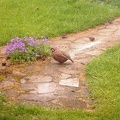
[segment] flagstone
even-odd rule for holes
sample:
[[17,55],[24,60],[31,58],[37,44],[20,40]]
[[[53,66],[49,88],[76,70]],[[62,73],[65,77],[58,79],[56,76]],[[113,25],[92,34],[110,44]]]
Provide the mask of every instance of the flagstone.
[[68,79],[60,80],[59,84],[65,86],[75,87],[79,87],[79,79],[77,78],[70,78],[72,79]]

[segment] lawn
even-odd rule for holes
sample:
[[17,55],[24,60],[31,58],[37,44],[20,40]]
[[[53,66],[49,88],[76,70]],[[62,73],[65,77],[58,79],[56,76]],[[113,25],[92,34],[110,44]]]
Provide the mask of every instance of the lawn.
[[[109,2],[113,0],[0,0],[0,21],[1,25],[0,38],[0,45],[4,45],[12,38],[17,36],[21,37],[28,36],[41,37],[39,36],[53,37],[62,35],[63,33],[67,33],[76,32],[90,28],[103,23],[109,20],[113,19],[118,16],[120,16],[120,1],[116,0],[113,2]],[[119,93],[120,89],[119,85],[120,81],[120,44],[110,49],[87,65],[86,72],[87,80],[89,84],[89,88],[91,92],[91,96],[90,97],[94,100],[93,111],[84,111],[79,109],[77,110],[60,110],[41,108],[33,106],[19,105],[15,105],[7,101],[6,97],[0,93],[0,120],[120,120],[120,113],[119,115],[120,108],[120,100]]]
[[0,3],[0,21],[1,25],[0,36],[0,45],[6,44],[6,42],[10,41],[10,39],[17,36],[21,37],[28,36],[33,36],[37,38],[41,36],[52,37],[59,36],[63,34],[63,33],[67,33],[76,32],[90,28],[103,23],[118,16],[120,16],[120,1],[118,0],[113,1],[115,2],[100,2],[103,1],[112,1],[110,0],[1,0]]
[[59,110],[42,108],[31,106],[20,105],[18,106],[7,102],[4,96],[1,93],[0,100],[0,120],[119,120],[120,118],[120,113],[119,115],[120,107],[120,98],[119,93],[120,89],[119,85],[120,81],[120,44],[108,50],[103,54],[101,56],[96,58],[86,66],[86,73],[87,79],[91,93],[91,98],[95,99],[94,100],[93,111],[85,111],[78,109],[80,110]]
[[96,112],[100,112],[98,113],[102,115],[100,116],[104,118],[104,120],[116,120],[120,119],[120,44],[106,51],[106,52],[96,59],[94,60],[89,64],[88,65],[86,69],[86,72],[91,92],[91,97],[94,98],[95,102],[94,103],[96,110]]

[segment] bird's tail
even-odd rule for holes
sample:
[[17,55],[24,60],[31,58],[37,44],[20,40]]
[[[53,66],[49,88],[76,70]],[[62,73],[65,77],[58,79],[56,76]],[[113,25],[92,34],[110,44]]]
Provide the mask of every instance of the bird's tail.
[[74,63],[74,61],[70,58],[69,60]]

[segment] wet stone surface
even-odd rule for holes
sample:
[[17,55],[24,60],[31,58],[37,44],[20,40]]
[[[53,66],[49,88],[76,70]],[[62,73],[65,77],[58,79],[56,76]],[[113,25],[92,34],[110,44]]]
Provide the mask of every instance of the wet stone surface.
[[35,76],[28,76],[22,79],[23,80],[25,80],[30,83],[37,83],[50,82],[52,81],[52,77],[48,76],[39,76],[41,75],[37,76],[33,75]]
[[66,79],[71,77],[71,75],[70,74],[66,74],[62,73],[60,77],[62,79]]
[[87,97],[85,98],[89,97],[89,91],[87,87],[85,86],[81,86],[81,91],[82,97]]
[[22,90],[35,90],[36,88],[36,86],[35,85],[31,83],[26,83],[28,84],[21,84],[21,86],[20,86]]
[[50,83],[41,83],[37,85],[37,93],[51,93],[55,92],[56,84],[52,82]]
[[[120,43],[120,18],[116,19],[117,20],[112,21],[112,24],[107,23],[103,25],[97,27],[93,29],[87,30],[83,32],[71,34],[66,36],[68,37],[64,39],[60,37],[51,39],[51,46],[55,46],[59,47],[59,49],[67,51],[71,56],[75,63],[71,63],[69,60],[65,63],[61,65],[52,59],[53,60],[37,61],[33,63],[23,64],[19,64],[15,65],[13,64],[9,61],[6,62],[6,66],[2,66],[2,64],[5,58],[5,47],[3,46],[0,47],[0,92],[2,92],[11,100],[15,99],[14,100],[15,103],[35,104],[35,105],[44,107],[57,108],[68,108],[75,109],[79,108],[84,109],[90,109],[90,107],[93,103],[94,101],[90,98],[90,94],[84,72],[85,65],[89,62],[94,58],[98,56],[108,48],[118,43]],[[95,37],[94,41],[90,41],[89,37]]]
[[70,78],[72,79],[68,79],[60,80],[59,84],[65,86],[78,87],[79,87],[79,79],[77,78]]
[[46,101],[44,102],[53,100],[57,97],[52,93],[48,93],[50,94],[23,94],[18,97],[18,100],[22,100],[35,101]]
[[10,81],[2,81],[0,84],[0,90],[5,88],[10,87],[14,85],[14,83]]
[[19,94],[16,88],[12,88],[14,89],[7,90],[3,92],[7,97],[17,97]]
[[87,107],[85,102],[81,100],[72,99],[68,98],[59,98],[62,103],[64,107],[71,108],[79,108],[86,109]]

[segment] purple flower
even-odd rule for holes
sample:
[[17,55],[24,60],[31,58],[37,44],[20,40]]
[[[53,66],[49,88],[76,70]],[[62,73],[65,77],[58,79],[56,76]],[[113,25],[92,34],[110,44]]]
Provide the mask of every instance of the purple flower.
[[38,54],[36,54],[36,57],[40,57],[40,55]]
[[46,38],[44,38],[40,41],[45,44],[49,44],[51,42]]
[[25,52],[26,51],[25,46],[25,44],[23,40],[18,37],[11,39],[10,44],[9,42],[6,46],[6,55],[8,55],[9,57],[9,55],[17,50],[23,52]]
[[27,45],[32,46],[36,46],[38,41],[39,40],[37,40],[33,37],[29,37],[25,36],[24,38],[24,42],[25,41]]
[[[6,49],[6,55],[8,56],[13,53],[16,52],[25,52],[27,56],[28,53],[28,56],[31,55],[29,56],[34,55],[32,56],[37,57],[41,56],[37,53],[41,53],[39,52],[44,51],[44,48],[49,45],[46,45],[50,43],[50,41],[48,39],[44,38],[40,41],[36,39],[33,37],[29,37],[25,36],[24,39],[18,38],[20,37],[12,38],[11,40],[8,44],[7,42]],[[35,52],[36,51],[38,52]]]

